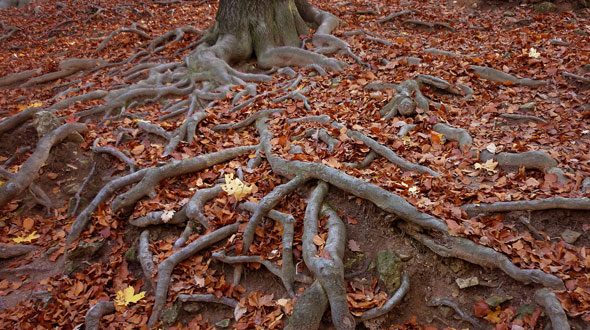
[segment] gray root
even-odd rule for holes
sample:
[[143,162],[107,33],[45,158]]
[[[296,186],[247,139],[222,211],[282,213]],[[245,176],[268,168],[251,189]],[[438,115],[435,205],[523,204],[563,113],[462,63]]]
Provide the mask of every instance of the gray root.
[[181,140],[192,141],[196,126],[204,119],[209,115],[205,112],[198,112],[194,114],[189,116],[180,127],[177,128],[170,136],[169,142],[164,149],[163,156],[167,156],[173,153],[177,146]]
[[8,74],[4,76],[0,77],[0,87],[9,87],[13,85],[15,85],[21,82],[29,79],[42,71],[41,69],[34,69],[30,70],[20,72]]
[[137,123],[137,127],[143,131],[147,133],[148,133],[159,136],[169,141],[171,138],[171,134],[159,125],[148,123],[150,122],[142,121],[138,121]]
[[278,204],[280,200],[310,179],[306,176],[302,175],[298,175],[286,183],[275,187],[274,189],[261,200],[256,210],[250,219],[243,235],[243,245],[242,254],[246,254],[254,239],[256,228],[263,217],[267,216],[268,212]]
[[490,159],[492,159],[496,161],[500,167],[524,167],[527,169],[547,170],[555,167],[558,165],[557,161],[552,158],[544,151],[530,151],[518,153],[501,152],[497,154],[493,154],[485,150],[479,154],[479,159],[484,162]]
[[115,157],[122,161],[128,165],[130,169],[131,174],[132,173],[136,171],[136,166],[134,160],[128,157],[120,151],[112,147],[102,147],[98,146],[98,139],[96,139],[93,144],[92,151],[95,153],[105,153]]
[[8,131],[13,129],[21,124],[34,117],[36,113],[44,110],[38,107],[32,107],[24,110],[12,116],[6,118],[0,122],[0,135]]
[[450,24],[442,22],[428,22],[419,20],[409,19],[411,20],[406,20],[402,22],[406,24],[411,24],[421,26],[432,29],[437,28],[443,28],[454,32],[458,31],[450,25]]
[[45,83],[70,76],[78,72],[93,69],[97,66],[107,63],[107,61],[100,59],[89,59],[73,58],[61,62],[58,66],[60,70],[58,71],[48,73],[31,79],[22,85],[22,87],[27,87],[31,86]]
[[155,296],[155,300],[151,315],[148,321],[148,325],[151,329],[159,319],[161,313],[166,303],[171,275],[174,268],[177,264],[204,249],[226,238],[236,232],[239,226],[238,222],[230,225],[225,226],[210,233],[202,236],[185,247],[178,251],[177,251],[160,263],[158,267],[158,278]]
[[383,315],[390,312],[394,308],[401,303],[402,299],[404,298],[410,287],[410,279],[408,275],[404,273],[402,276],[400,286],[393,296],[388,299],[386,303],[380,308],[375,307],[365,312],[360,316],[359,321],[360,322],[366,321]]
[[379,113],[386,121],[399,113],[400,114],[406,116],[414,115],[417,107],[425,111],[429,111],[430,100],[423,95],[420,90],[421,83],[415,80],[411,79],[403,82],[395,86],[397,94],[393,97],[391,101],[380,110]]
[[481,330],[485,330],[485,328],[481,326],[477,320],[463,312],[456,303],[446,298],[438,298],[431,300],[428,304],[428,306],[446,306],[451,308],[458,314],[460,318],[468,322],[473,325],[475,329]]
[[517,211],[537,211],[553,209],[584,210],[590,210],[590,199],[586,198],[574,198],[553,197],[545,199],[526,201],[497,202],[489,204],[470,204],[461,206],[461,209],[472,215],[483,213],[491,213]]
[[[344,268],[342,260],[344,255],[346,236],[346,228],[335,210],[323,204],[324,198],[328,190],[328,185],[321,181],[313,191],[309,199],[304,218],[304,230],[302,238],[302,249],[304,261],[320,285],[328,299],[330,305],[333,323],[337,329],[354,329],[356,324],[354,319],[350,313],[347,301],[344,280]],[[325,257],[315,257],[319,253],[312,239],[318,234],[319,216],[320,213],[327,216],[328,236],[323,250],[329,255]],[[292,315],[301,314],[308,315],[313,311],[295,308]]]
[[347,130],[346,133],[351,138],[362,142],[373,150],[373,151],[387,159],[394,164],[404,170],[411,171],[416,171],[422,173],[427,173],[437,178],[439,175],[438,173],[424,166],[412,163],[398,156],[397,154],[387,147],[381,144],[369,137],[357,131]]
[[143,169],[128,175],[111,181],[104,186],[85,209],[78,215],[72,224],[67,238],[65,247],[66,251],[70,244],[74,241],[79,238],[82,232],[90,219],[92,214],[98,207],[101,203],[105,202],[118,190],[126,186],[140,181],[149,169]]
[[275,113],[279,113],[285,110],[281,108],[277,108],[275,109],[271,109],[261,110],[256,112],[245,119],[236,123],[221,124],[217,125],[212,128],[215,131],[222,131],[231,129],[236,130],[249,126],[255,122],[258,119],[262,117],[266,117],[271,115]]
[[129,220],[129,223],[134,226],[144,228],[152,225],[169,224],[179,224],[185,222],[187,219],[186,212],[186,208],[183,208],[176,212],[175,212],[171,219],[167,221],[163,221],[162,217],[166,211],[155,211],[151,212],[144,216],[134,219]]
[[144,38],[145,39],[151,39],[150,35],[140,30],[133,28],[123,28],[116,30],[111,33],[105,38],[94,52],[95,54],[98,53],[104,49],[110,40],[111,40],[117,35],[121,33],[133,33],[138,35]]
[[0,187],[0,207],[5,205],[25,189],[32,183],[41,167],[46,161],[53,146],[59,143],[74,132],[82,132],[88,129],[84,124],[65,124],[46,134],[40,139],[34,152],[21,167],[20,171],[5,184]]
[[379,157],[379,156],[375,151],[371,150],[363,160],[359,162],[351,163],[345,163],[345,165],[355,168],[360,170],[368,168],[375,159]]
[[451,236],[444,232],[444,245],[439,244],[429,238],[425,234],[419,233],[410,225],[406,223],[398,223],[398,227],[439,255],[443,257],[454,257],[485,267],[498,268],[514,279],[526,284],[535,283],[556,289],[566,289],[563,281],[557,277],[537,269],[521,269],[513,264],[509,258],[491,248],[479,245],[468,239]]
[[440,78],[433,76],[424,74],[420,74],[414,79],[422,84],[426,84],[448,92],[452,94],[459,95],[463,94],[459,90],[446,81]]
[[395,18],[399,17],[413,13],[418,12],[415,10],[404,10],[397,12],[375,21],[378,23],[384,23],[389,21]]
[[468,147],[472,145],[473,141],[471,137],[467,131],[461,128],[455,128],[443,123],[438,123],[433,126],[433,130],[443,135],[447,140],[454,141],[458,142],[461,147],[467,146]]
[[207,202],[216,197],[223,191],[221,184],[208,188],[199,189],[193,196],[186,205],[186,214],[189,220],[197,220],[200,224],[206,228],[210,226],[207,218],[203,212],[203,207]]
[[96,170],[96,163],[94,163],[91,170],[85,179],[76,193],[74,197],[76,201],[74,208],[71,213],[71,215],[75,215],[78,209],[80,202],[81,198],[81,194],[84,189],[94,174]]
[[292,124],[290,123],[310,122],[316,122],[324,124],[328,124],[331,120],[330,116],[326,115],[321,115],[317,116],[311,116],[296,118],[287,119],[287,123]]
[[255,150],[257,146],[242,146],[228,149],[180,161],[174,160],[161,167],[155,167],[149,168],[145,175],[138,184],[125,193],[117,196],[111,204],[112,211],[116,211],[133,207],[138,200],[147,195],[151,195],[155,194],[155,188],[161,180],[171,177],[198,171],[226,161],[251,151]]
[[234,308],[238,305],[238,301],[234,299],[229,298],[225,297],[218,297],[213,294],[194,294],[190,295],[186,294],[179,294],[178,297],[179,300],[184,303],[189,302],[194,302],[215,303],[225,305]]
[[111,301],[106,302],[99,302],[94,305],[90,307],[85,316],[85,330],[99,330],[100,320],[104,315],[110,314],[115,312],[115,304]]
[[401,127],[397,135],[402,138],[406,136],[409,132],[413,131],[416,127],[416,125],[414,124],[405,124],[405,125]]
[[547,120],[535,116],[516,114],[502,114],[498,117],[500,117],[504,119],[516,121],[520,122],[524,121],[529,122],[541,123],[546,124]]
[[324,313],[328,306],[328,299],[326,294],[320,283],[316,279],[311,286],[307,288],[299,298],[295,301],[293,312],[290,318],[289,323],[285,330],[317,330],[319,326]]
[[541,306],[545,309],[545,313],[549,316],[553,329],[565,330],[569,330],[570,326],[568,322],[567,316],[563,308],[561,303],[555,294],[549,288],[543,288],[536,291],[535,294],[534,299],[537,304]]
[[590,84],[590,78],[588,78],[578,75],[566,72],[562,72],[562,76],[564,77],[573,79],[586,84]]
[[138,245],[137,253],[138,259],[141,265],[145,279],[150,284],[151,288],[155,290],[156,287],[154,282],[153,277],[155,270],[155,265],[154,265],[152,252],[150,251],[149,244],[149,230],[145,230],[141,233]]
[[[281,279],[290,296],[294,297],[294,289],[293,285],[295,278],[296,271],[293,259],[294,224],[295,220],[292,215],[283,213],[275,210],[270,210],[266,216],[281,223],[283,227],[282,239],[283,247],[281,255],[282,259]],[[238,209],[242,210],[246,210],[253,213],[258,209],[259,205],[252,202],[246,202],[239,204]]]
[[440,56],[458,57],[463,56],[463,55],[453,52],[442,50],[434,48],[428,48],[424,50],[424,54],[429,55],[427,54],[432,54]]
[[4,244],[0,244],[0,259],[6,259],[27,254],[28,253],[37,249],[39,248],[37,246],[20,244],[8,245]]
[[547,85],[547,81],[543,80],[535,80],[527,78],[518,78],[514,76],[498,70],[492,68],[479,66],[471,65],[471,69],[478,75],[482,78],[487,80],[499,82],[503,83],[510,82],[530,87],[539,87]]

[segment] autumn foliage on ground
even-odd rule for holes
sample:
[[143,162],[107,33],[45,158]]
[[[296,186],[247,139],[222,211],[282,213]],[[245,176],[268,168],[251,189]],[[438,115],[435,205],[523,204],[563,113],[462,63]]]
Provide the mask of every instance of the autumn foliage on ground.
[[[268,124],[274,133],[271,151],[285,159],[321,163],[400,195],[421,211],[445,220],[450,233],[502,252],[521,269],[540,269],[563,280],[566,289],[555,292],[569,317],[590,323],[590,224],[580,224],[581,238],[575,244],[505,222],[504,214],[470,217],[461,205],[562,197],[579,198],[589,195],[582,189],[584,179],[590,176],[588,82],[562,75],[566,72],[587,78],[590,62],[589,11],[538,14],[529,6],[482,10],[459,6],[450,1],[313,1],[313,5],[335,14],[344,24],[334,31],[369,68],[340,53],[333,56],[350,64],[341,71],[320,75],[312,68],[293,68],[304,77],[296,88],[305,91],[307,99],[274,100],[286,94],[284,87],[293,79],[279,75],[258,85],[258,97],[239,111],[233,111],[232,94],[209,105],[192,142],[181,142],[173,152],[164,157],[167,140],[139,129],[140,122],[154,122],[170,133],[182,126],[184,119],[161,120],[167,113],[165,102],[128,105],[127,115],[89,120],[82,144],[57,147],[34,181],[50,196],[53,204],[49,214],[23,194],[0,209],[0,244],[35,244],[39,249],[1,264],[8,270],[24,267],[41,258],[48,262],[30,267],[35,272],[55,264],[64,265],[64,242],[74,218],[69,201],[91,171],[96,171],[81,194],[80,211],[110,178],[129,173],[129,164],[110,156],[93,154],[92,147],[113,147],[132,159],[135,168],[146,168],[238,146],[254,146],[260,142],[256,127],[218,131],[214,126],[242,121],[261,109],[283,108],[270,116]],[[266,162],[254,169],[244,169],[254,152],[194,173],[168,178],[157,185],[155,194],[138,202],[131,215],[112,212],[108,202],[100,205],[76,246],[105,242],[103,255],[66,274],[56,273],[34,280],[26,273],[0,272],[0,329],[72,329],[83,323],[88,308],[98,302],[115,301],[116,312],[103,316],[101,325],[109,329],[145,328],[154,302],[152,283],[129,256],[141,233],[127,222],[155,211],[169,212],[161,219],[170,219],[198,190],[212,187],[221,179],[225,179],[224,191],[202,207],[211,229],[240,222],[237,235],[182,262],[174,270],[168,293],[169,306],[179,294],[206,293],[239,301],[232,311],[235,329],[282,329],[294,309],[291,297],[232,285],[230,273],[212,258],[213,252],[240,248],[249,214],[237,211],[237,203],[244,200],[258,202],[283,181]],[[124,62],[166,32],[189,25],[203,31],[215,22],[216,1],[178,1],[170,3],[143,1],[69,1],[36,1],[23,8],[0,10],[0,75],[40,68],[38,75],[58,70],[58,64],[70,58],[95,58],[112,63]],[[7,118],[31,107],[48,108],[64,99],[125,84],[126,71],[139,63],[135,60],[73,77],[69,77],[31,88],[0,89],[0,118]],[[433,75],[455,85],[464,84],[474,91],[471,97],[456,96],[425,85],[420,91],[439,104],[412,117],[399,116],[384,121],[378,113],[396,94],[394,89],[373,90],[366,87],[373,82],[400,83],[419,74]],[[497,329],[541,329],[550,321],[534,303],[513,306],[509,300],[496,304],[482,298],[464,312]],[[0,165],[17,174],[38,141],[34,127],[26,124],[0,136]],[[487,150],[492,153],[542,150],[557,161],[564,177],[540,169],[500,168],[495,161],[479,161],[478,154]],[[347,130],[359,131],[386,146],[410,162],[426,166],[441,175],[436,177],[402,169],[383,157],[375,159],[367,168],[357,169],[347,164],[361,162],[372,149],[347,135]],[[348,303],[354,317],[385,304],[389,296],[375,278],[366,283],[346,282]],[[259,226],[249,253],[280,264],[283,227],[276,221]],[[292,194],[274,208],[295,217],[293,259],[302,261],[301,240],[306,197]],[[501,83],[481,79],[470,66],[488,66],[516,76],[549,81],[548,86],[533,88],[509,82]],[[180,62],[200,36],[186,32],[182,38],[151,54],[151,60]],[[159,229],[150,245],[156,266],[175,252],[174,243],[182,229]],[[391,329],[429,329],[444,328],[444,322],[405,314],[387,325]],[[473,139],[472,149],[463,147],[432,129],[438,122],[465,129]],[[101,104],[102,99],[74,103],[54,113],[68,124],[81,121],[76,114]],[[178,321],[172,328],[214,329],[204,310]],[[290,122],[286,119],[324,114],[345,126],[337,127],[318,122]],[[328,235],[324,217],[314,241],[322,258],[331,258],[323,249]],[[133,26],[148,35],[121,33],[101,44],[112,31]],[[407,17],[379,23],[379,19],[406,9],[416,10]],[[426,28],[403,21],[407,18],[449,25]],[[323,128],[335,139],[333,151],[317,135]],[[236,64],[240,71],[256,71],[256,61]],[[535,116],[539,121],[511,120],[509,114]],[[347,240],[347,249],[355,253],[363,250],[355,240]],[[417,128],[400,138],[399,129],[411,123]],[[349,229],[358,224],[356,218],[341,214]],[[463,55],[449,56],[423,51],[432,48]],[[19,297],[11,305],[3,303],[2,297]],[[407,57],[422,57],[421,63],[410,63]],[[249,263],[248,272],[261,268],[260,264]],[[47,300],[34,292],[50,292]],[[0,185],[8,181],[0,175]],[[361,206],[361,199],[350,198]],[[301,153],[289,152],[300,147]]]

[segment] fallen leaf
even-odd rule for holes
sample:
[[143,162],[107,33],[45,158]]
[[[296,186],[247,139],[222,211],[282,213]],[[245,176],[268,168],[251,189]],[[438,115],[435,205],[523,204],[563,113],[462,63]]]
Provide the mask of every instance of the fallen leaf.
[[23,221],[23,228],[28,231],[29,231],[33,228],[34,224],[34,220],[30,218],[25,218]]
[[225,184],[221,185],[222,189],[228,194],[234,196],[237,201],[241,200],[245,196],[252,192],[255,186],[256,185],[252,184],[248,186],[238,178],[234,178],[234,174],[225,174]]
[[247,314],[247,308],[240,303],[238,303],[235,308],[234,311],[234,318],[237,322],[246,312]]
[[15,238],[13,238],[13,241],[17,243],[21,243],[26,242],[26,243],[31,242],[36,239],[40,237],[40,235],[36,234],[38,232],[34,231],[32,233],[27,236],[19,236]]
[[361,251],[359,244],[355,241],[351,239],[348,243],[349,249],[354,252],[358,252]]
[[133,293],[135,292],[133,287],[132,286],[128,286],[128,287],[121,291],[121,290],[118,291],[114,300],[115,306],[121,308],[119,307],[127,306],[131,303],[136,303],[145,297],[145,291],[140,292],[137,294]]
[[498,171],[494,169],[498,166],[497,165],[499,164],[492,159],[487,160],[484,164],[476,163],[474,165],[475,169],[485,169],[486,171],[495,173]]
[[322,246],[326,243],[325,242],[319,235],[315,235],[313,238],[313,243],[317,246]]
[[161,219],[164,223],[168,223],[172,218],[175,213],[175,211],[171,210],[167,211],[164,211],[162,215],[161,214]]

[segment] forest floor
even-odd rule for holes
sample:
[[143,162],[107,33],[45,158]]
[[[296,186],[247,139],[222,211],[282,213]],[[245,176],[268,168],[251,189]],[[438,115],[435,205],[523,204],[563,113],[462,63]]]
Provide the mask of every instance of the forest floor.
[[[277,87],[292,80],[276,73],[271,81],[259,83],[258,95],[268,93],[238,112],[231,113],[233,94],[216,101],[199,124],[192,142],[182,142],[167,156],[162,156],[168,139],[140,129],[139,121],[157,123],[170,134],[183,124],[184,118],[157,119],[167,113],[167,101],[129,105],[128,115],[89,121],[81,143],[69,138],[53,147],[33,183],[49,196],[49,210],[27,190],[0,208],[0,244],[13,245],[19,236],[37,248],[21,256],[0,260],[0,329],[80,329],[90,305],[114,299],[119,291],[131,286],[146,297],[102,318],[101,329],[144,329],[154,303],[154,291],[134,252],[143,229],[128,223],[157,210],[178,211],[199,189],[211,187],[229,173],[257,186],[247,200],[258,202],[283,180],[265,163],[252,171],[243,167],[253,155],[244,154],[201,171],[169,178],[156,187],[156,195],[140,200],[130,214],[112,212],[109,201],[98,206],[75,248],[90,247],[75,257],[65,254],[66,237],[76,216],[71,216],[76,194],[80,196],[78,215],[107,183],[130,172],[130,165],[107,153],[92,152],[93,144],[123,152],[138,169],[238,146],[257,145],[257,129],[215,131],[215,125],[236,122],[263,108],[285,108],[285,112],[272,115],[274,151],[287,159],[322,163],[394,192],[422,211],[444,219],[450,233],[499,250],[521,269],[539,269],[562,279],[566,289],[555,291],[575,330],[590,328],[590,210],[546,209],[532,211],[526,207],[508,212],[468,212],[462,205],[564,197],[573,199],[588,198],[590,170],[590,10],[566,10],[544,14],[535,13],[533,5],[488,5],[473,1],[318,1],[312,4],[336,15],[343,23],[332,33],[349,44],[351,51],[373,67],[369,70],[345,55],[333,55],[351,65],[323,76],[311,68],[296,68],[307,97],[275,103],[270,101],[287,93]],[[359,323],[359,329],[476,329],[467,319],[470,314],[485,329],[544,329],[551,321],[534,299],[538,285],[523,284],[498,269],[485,268],[456,258],[441,258],[398,225],[396,220],[372,203],[332,187],[326,201],[338,210],[346,225],[345,274],[350,311],[356,317],[390,298],[378,277],[377,255],[388,250],[400,256],[403,273],[409,275],[411,286],[403,301],[385,316]],[[37,76],[59,70],[59,63],[72,58],[96,58],[112,63],[124,61],[144,48],[149,50],[152,62],[180,62],[200,35],[187,32],[176,41],[163,40],[161,50],[149,43],[169,31],[189,25],[203,31],[215,22],[216,1],[181,1],[169,3],[64,0],[34,2],[23,8],[0,10],[0,76],[35,69]],[[164,316],[170,329],[283,328],[294,304],[280,279],[259,264],[249,263],[237,288],[231,285],[234,266],[214,260],[211,253],[241,241],[242,225],[237,235],[180,263],[174,271],[168,294],[168,309]],[[0,120],[35,107],[48,108],[62,100],[93,91],[111,89],[130,80],[127,71],[139,62],[135,60],[120,65],[85,71],[33,86],[0,86]],[[352,129],[363,132],[412,162],[426,165],[441,174],[437,178],[413,171],[402,171],[382,156],[360,171],[345,164],[361,161],[371,149],[347,137],[344,130],[325,128],[338,140],[333,151],[319,136],[319,123],[287,124],[284,119],[324,114]],[[398,84],[420,74],[433,75],[455,86],[467,86],[458,95],[425,84],[420,91],[433,101],[428,112],[382,120],[378,112],[397,94],[393,88],[370,90],[370,83]],[[0,166],[16,174],[40,142],[34,125],[24,123],[0,134]],[[475,155],[487,150],[491,154],[543,151],[557,162],[560,171],[479,161]],[[306,273],[301,254],[302,221],[310,187],[306,185],[274,207],[295,217],[294,258],[298,271]],[[248,220],[249,214],[237,211],[235,198],[222,192],[202,207],[212,228]],[[277,222],[263,222],[249,252],[280,263],[283,229]],[[150,246],[156,266],[174,252],[173,245],[185,226],[150,226]],[[515,76],[547,81],[547,85],[530,87],[516,83],[485,80],[470,67],[488,66]],[[236,299],[244,310],[211,303],[179,304],[178,294],[207,293]],[[101,104],[101,99],[72,103],[53,112],[67,123],[85,122],[75,115]],[[465,130],[473,139],[472,151],[433,129],[433,125],[442,122]],[[461,318],[452,308],[429,303],[438,298],[450,299],[466,316]],[[119,33],[96,52],[110,32],[132,27],[145,33]],[[379,19],[408,8],[416,11],[379,24]],[[240,71],[259,72],[254,61],[235,65]],[[316,246],[325,244],[327,230],[322,220]],[[398,138],[400,128],[413,123],[418,128]],[[330,318],[325,315],[321,329],[332,329]],[[429,26],[406,19],[444,23]],[[295,155],[288,153],[296,145],[305,152]],[[294,141],[309,128],[316,133]],[[0,174],[0,187],[9,180]],[[460,289],[461,281],[472,282]]]

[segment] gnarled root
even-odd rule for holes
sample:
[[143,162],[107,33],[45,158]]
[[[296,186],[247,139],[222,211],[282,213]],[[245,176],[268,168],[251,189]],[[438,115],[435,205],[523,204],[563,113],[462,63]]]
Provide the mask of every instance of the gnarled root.
[[8,245],[4,244],[0,244],[0,259],[6,259],[14,257],[23,255],[35,250],[38,248],[37,246],[20,244]]
[[545,199],[526,201],[497,202],[489,204],[470,204],[461,206],[461,209],[465,210],[468,214],[473,215],[484,213],[509,212],[512,211],[538,211],[552,209],[586,210],[590,210],[590,199],[586,198],[576,198],[553,197]]
[[115,311],[115,304],[111,301],[106,302],[100,302],[92,306],[87,312],[85,316],[85,329],[90,330],[98,330],[99,328],[100,320],[104,315],[114,313]]
[[35,151],[22,166],[19,172],[6,183],[0,187],[0,207],[11,201],[14,197],[20,193],[30,185],[41,167],[48,157],[52,147],[74,132],[82,132],[88,129],[84,124],[66,124],[48,133],[39,141]]
[[407,274],[403,274],[401,279],[401,283],[399,288],[387,302],[380,308],[374,308],[367,311],[363,313],[359,319],[360,322],[366,321],[383,315],[391,311],[396,306],[400,303],[406,294],[409,290],[410,286],[410,279]]
[[550,318],[553,329],[568,330],[571,328],[568,322],[567,316],[559,300],[555,294],[549,288],[543,288],[536,291],[534,296],[535,302],[544,308],[546,313]]
[[216,230],[199,238],[180,250],[176,252],[164,260],[158,267],[158,278],[155,297],[155,300],[151,315],[148,321],[148,326],[152,328],[159,319],[160,314],[165,305],[167,299],[168,289],[173,269],[177,264],[193,255],[201,250],[210,246],[226,238],[237,231],[239,224],[235,223]]
[[141,233],[140,237],[137,251],[138,259],[140,262],[146,280],[155,291],[156,286],[154,281],[153,277],[155,270],[155,266],[153,260],[153,256],[149,248],[149,230],[145,230]]

